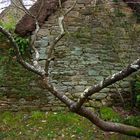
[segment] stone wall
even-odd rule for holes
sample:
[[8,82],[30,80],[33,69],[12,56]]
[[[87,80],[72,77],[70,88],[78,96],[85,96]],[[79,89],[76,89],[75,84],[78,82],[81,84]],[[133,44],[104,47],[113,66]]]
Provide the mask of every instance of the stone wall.
[[[59,42],[55,49],[54,55],[55,59],[50,69],[50,75],[52,75],[53,82],[55,86],[66,94],[73,93],[69,96],[78,96],[85,89],[89,86],[97,83],[107,76],[118,71],[138,57],[139,53],[139,34],[140,28],[138,24],[136,24],[136,19],[133,14],[131,10],[123,3],[114,3],[108,2],[102,3],[98,3],[97,7],[94,7],[94,1],[91,0],[87,1],[78,0],[76,7],[73,9],[65,19],[65,24],[67,33],[65,37]],[[46,47],[45,42],[45,38],[51,41],[59,34],[59,29],[57,20],[59,16],[59,12],[57,12],[47,20],[41,29],[39,33],[39,39],[42,45],[40,48],[40,50],[43,59],[44,58]],[[101,91],[102,94],[98,93],[91,98],[98,100],[103,99],[107,97],[107,93],[111,93],[115,91],[122,91],[122,86],[124,91],[130,91],[130,87],[129,83],[131,78],[127,78],[122,81],[116,84]],[[66,1],[63,6],[65,11],[71,6],[73,1]]]
[[[52,82],[57,88],[61,92],[67,94],[71,98],[76,98],[88,87],[92,85],[97,83],[113,73],[117,72],[129,63],[138,57],[140,49],[140,38],[140,26],[136,23],[136,19],[133,14],[131,10],[122,2],[118,3],[113,3],[110,1],[106,1],[103,3],[99,1],[97,6],[94,8],[94,0],[78,0],[78,1],[75,7],[68,15],[65,19],[66,34],[64,38],[57,44],[55,48],[54,55],[55,59],[51,62],[51,66],[49,71],[51,76]],[[46,45],[50,40],[50,42],[59,34],[60,30],[58,26],[58,19],[60,12],[58,11],[49,18],[42,27],[39,32],[38,37],[38,41],[36,41],[36,46],[39,49],[42,59],[45,59],[46,53]],[[120,98],[120,93],[125,93],[130,91],[130,84],[131,77],[130,77],[123,80],[123,81],[104,89],[99,93],[97,93],[91,97],[90,102],[84,105],[91,107],[99,107],[103,105],[110,104],[111,99],[110,96],[114,92]],[[34,92],[39,96],[46,95],[45,102],[47,103],[46,108],[44,105],[44,110],[60,105],[60,110],[64,105],[54,98],[51,94],[37,86],[35,81],[30,80],[30,84],[25,85],[25,93],[28,92],[27,87]],[[74,1],[75,0],[69,0],[63,4],[63,9],[64,11],[71,7]],[[26,77],[23,76],[23,79],[30,79],[28,76]],[[4,92],[0,87],[0,93]],[[41,61],[42,66],[45,61]],[[20,89],[17,91],[20,93]]]

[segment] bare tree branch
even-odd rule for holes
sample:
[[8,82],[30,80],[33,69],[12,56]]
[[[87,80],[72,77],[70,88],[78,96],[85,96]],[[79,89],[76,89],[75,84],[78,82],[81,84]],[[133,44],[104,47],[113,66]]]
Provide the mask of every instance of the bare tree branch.
[[32,53],[33,58],[32,62],[33,61],[34,68],[35,67],[39,69],[44,69],[40,67],[42,66],[39,65],[39,59],[40,55],[38,51],[35,46],[35,43],[37,36],[38,33],[40,28],[39,25],[38,21],[36,19],[36,29],[33,36],[32,35],[30,46],[34,52],[34,57]]
[[59,6],[62,10],[62,4],[61,0],[59,0]]
[[44,4],[44,0],[41,0],[40,10],[39,8],[38,13],[36,17],[37,19],[41,11],[41,7],[42,8]]
[[[35,26],[35,31],[33,35],[32,36],[30,46],[34,52],[34,56],[32,53],[33,57],[33,61],[32,59],[33,63],[33,66],[39,70],[44,71],[39,64],[39,53],[37,49],[35,47],[35,42],[37,38],[37,35],[39,31],[40,27],[39,28],[39,23],[36,16],[33,15],[24,5],[22,1],[23,0],[19,0],[21,7],[17,5],[15,5],[17,4],[13,2],[13,3],[16,7],[20,9],[30,16],[35,20],[35,24],[36,28]],[[38,12],[38,16],[39,15],[41,7],[42,7],[43,1],[43,0],[40,1],[42,2],[40,8]]]
[[28,70],[33,72],[41,77],[46,89],[65,104],[68,106],[71,111],[76,113],[86,118],[92,122],[94,124],[100,128],[105,131],[111,131],[138,137],[140,138],[140,128],[135,127],[117,123],[108,122],[101,119],[93,112],[86,108],[82,106],[87,98],[93,94],[114,83],[121,80],[134,72],[138,71],[140,68],[140,59],[138,59],[119,72],[114,74],[113,75],[106,78],[96,85],[94,85],[90,88],[85,90],[84,92],[79,99],[78,102],[75,102],[63,94],[57,91],[54,86],[50,83],[48,76],[48,71],[50,62],[52,57],[52,53],[56,44],[57,44],[64,35],[65,31],[63,23],[64,18],[74,7],[77,1],[77,0],[76,1],[72,7],[66,11],[67,12],[63,15],[59,17],[59,26],[61,30],[60,34],[58,36],[50,45],[48,49],[48,55],[46,61],[45,68],[46,72],[40,67],[38,62],[39,60],[39,54],[37,50],[34,46],[35,41],[39,30],[39,25],[36,17],[34,17],[34,18],[36,22],[36,27],[35,34],[31,43],[33,49],[35,54],[34,60],[33,61],[34,65],[32,65],[23,60],[18,47],[14,39],[10,33],[9,33],[4,29],[0,26],[0,32],[4,34],[10,41],[14,49],[16,54],[17,60],[22,66]]
[[17,60],[24,68],[37,74],[41,76],[43,76],[45,73],[46,72],[42,69],[38,69],[34,67],[34,66],[23,60],[23,59],[20,53],[19,48],[15,41],[13,37],[9,32],[4,29],[2,29],[4,28],[0,26],[0,32],[4,34],[9,40],[13,47],[15,51]]
[[[84,107],[82,107],[77,110],[78,109],[73,109],[73,105],[74,107],[76,103],[63,94],[58,92],[48,81],[48,77],[45,76],[45,72],[40,71],[33,66],[24,61],[23,60],[19,52],[18,47],[15,42],[15,41],[11,35],[1,27],[0,28],[0,32],[1,32],[9,39],[13,46],[16,51],[17,59],[20,64],[25,68],[41,76],[43,81],[44,82],[46,87],[50,92],[64,103],[70,108],[70,110],[88,119],[94,124],[102,129],[102,130],[107,131],[120,132],[118,133],[126,134],[132,136],[139,137],[140,139],[140,129],[132,126],[124,125],[124,124],[108,122],[104,121],[97,116],[91,111]],[[105,79],[105,81],[101,82],[102,84],[97,85],[93,87],[93,90],[91,87],[91,91],[99,88],[101,89],[106,86],[110,84],[122,79],[127,76],[136,71],[140,68],[140,61],[139,59],[137,60],[119,73],[115,74],[112,76]],[[92,93],[88,92],[84,92],[89,95]],[[123,73],[124,72],[126,73]]]
[[110,131],[119,133],[124,134],[131,136],[134,136],[140,138],[140,128],[135,127],[127,125],[126,125],[119,123],[115,123],[107,121],[105,121],[100,118],[93,112],[84,107],[81,107],[77,113],[78,114],[81,116],[85,117],[86,118],[91,121],[91,122],[97,126],[101,129],[105,131]]
[[[47,56],[46,60],[45,69],[47,76],[48,76],[49,65],[51,60],[52,60],[53,56],[52,58],[52,53],[56,44],[58,43],[65,34],[65,30],[63,21],[66,15],[68,15],[71,10],[72,12],[72,10],[75,6],[77,2],[77,0],[76,0],[72,6],[72,7],[69,8],[63,15],[58,18],[58,23],[61,31],[60,32],[60,33],[55,39],[48,47]],[[62,9],[61,0],[59,0],[59,3]]]
[[79,110],[72,110],[71,109],[73,109],[72,106],[76,103],[63,94],[59,93],[51,84],[48,84],[48,80],[47,77],[43,79],[43,81],[47,89],[56,97],[68,106],[72,112],[74,112],[86,118],[101,129],[105,131],[110,131],[117,132],[123,134],[129,135],[131,136],[140,137],[140,129],[136,127],[131,126],[122,124],[120,123],[114,123],[106,121],[103,120],[98,117],[95,113],[84,107],[79,108]]
[[60,34],[48,47],[47,57],[46,59],[45,70],[48,77],[48,75],[49,66],[51,59],[52,61],[52,53],[54,49],[55,46],[65,34],[64,28],[63,24],[64,16],[60,16],[62,17],[59,17],[58,22],[59,22],[59,26],[61,30]]
[[84,92],[78,100],[76,107],[77,109],[81,107],[88,97],[95,93],[100,91],[104,88],[115,83],[116,82],[121,80],[127,77],[134,72],[138,71],[140,68],[140,59],[135,60],[132,64],[130,64],[125,68],[117,73],[114,74],[108,77],[103,80],[98,84],[94,85],[91,87],[85,90]]
[[71,12],[76,5],[78,0],[75,0],[74,4],[64,13],[64,17],[65,16],[69,14],[69,12]]
[[32,14],[31,13],[28,9],[27,11],[27,8],[26,8],[21,0],[19,0],[19,1],[21,5],[22,6],[17,5],[13,0],[12,2],[14,5],[16,7],[20,10],[22,11],[33,18],[34,18],[36,17]]

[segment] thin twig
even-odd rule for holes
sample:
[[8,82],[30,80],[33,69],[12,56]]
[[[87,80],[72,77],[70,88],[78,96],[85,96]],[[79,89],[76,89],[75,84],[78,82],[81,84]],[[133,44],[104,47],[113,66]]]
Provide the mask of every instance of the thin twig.
[[[42,69],[40,65],[39,64],[39,56],[40,58],[38,50],[35,48],[35,41],[36,41],[39,30],[40,30],[39,23],[36,16],[35,16],[26,8],[21,0],[19,0],[20,4],[22,7],[20,7],[14,3],[14,5],[18,8],[22,9],[25,13],[32,17],[35,21],[35,31],[32,37],[31,41],[30,46],[34,52],[35,55],[33,57],[33,61],[32,59],[34,67],[41,70]],[[39,8],[38,15],[39,15],[41,8],[43,4],[43,0],[41,2],[40,10]]]
[[59,0],[59,6],[62,10],[62,4],[61,0]]
[[[45,65],[45,70],[48,77],[49,74],[48,73],[50,61],[52,60],[52,53],[56,44],[60,41],[65,34],[65,30],[63,21],[64,21],[65,16],[71,11],[72,11],[72,10],[75,6],[77,2],[77,0],[76,0],[72,6],[72,7],[67,10],[63,15],[58,18],[58,23],[61,31],[60,32],[60,33],[55,39],[48,47],[47,56],[46,64]],[[61,1],[59,0],[59,3],[61,7]]]
[[52,59],[52,53],[56,44],[57,44],[64,35],[65,33],[63,24],[64,16],[60,16],[62,17],[59,17],[58,22],[59,22],[59,26],[61,30],[60,35],[56,38],[55,39],[48,47],[47,59],[46,57],[47,61],[46,59],[45,70],[48,77],[48,75],[49,66],[51,59],[52,61],[51,57]]
[[39,9],[36,17],[37,19],[40,14],[42,8],[44,4],[44,0],[41,0],[40,8]]
[[[33,14],[31,14],[31,12],[29,12],[29,10],[26,9],[26,7],[24,5],[21,0],[18,1],[20,2],[21,6],[18,6],[16,3],[12,1],[13,4],[14,4],[15,7],[17,7],[19,10],[22,10],[25,13],[33,18],[35,18],[35,16]],[[22,6],[22,7],[21,7]]]
[[75,0],[75,1],[71,8],[70,8],[64,13],[64,17],[65,16],[69,14],[69,12],[71,12],[76,5],[78,0]]
[[10,33],[4,29],[4,28],[0,26],[0,32],[4,34],[9,40],[11,43],[13,48],[14,48],[16,56],[17,61],[26,69],[35,73],[41,76],[44,76],[45,75],[45,71],[41,68],[36,68],[32,65],[27,62],[23,59],[19,50],[19,47],[17,45],[15,40],[11,34],[12,33]]

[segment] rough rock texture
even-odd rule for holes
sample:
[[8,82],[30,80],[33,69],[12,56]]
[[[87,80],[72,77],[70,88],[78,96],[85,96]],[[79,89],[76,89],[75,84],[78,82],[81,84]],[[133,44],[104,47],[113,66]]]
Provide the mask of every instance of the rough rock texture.
[[[83,91],[88,87],[94,84],[98,83],[106,77],[120,70],[139,56],[139,35],[140,37],[139,28],[139,24],[136,24],[136,20],[131,11],[132,10],[126,11],[126,4],[117,5],[116,2],[113,6],[109,3],[103,3],[98,5],[94,9],[94,1],[90,1],[85,4],[85,1],[79,0],[75,8],[69,14],[65,19],[65,23],[67,30],[70,33],[64,37],[57,45],[54,52],[55,59],[52,63],[50,70],[50,73],[52,77],[52,83],[61,91],[65,93],[70,96],[70,99],[74,97],[78,98]],[[118,83],[105,89],[91,97],[92,101],[90,103],[86,103],[86,106],[100,106],[103,104],[110,104],[107,94],[115,93],[121,101],[119,94],[121,93],[122,89],[124,94],[129,92],[131,87],[129,83],[131,76]],[[48,19],[39,31],[38,38],[43,45],[45,42],[44,38],[48,37],[47,41],[48,40],[51,42],[59,33],[58,21],[57,21],[59,14],[58,12],[49,17]],[[37,45],[40,52],[42,60],[46,52],[46,46],[42,47],[38,47],[41,45]],[[71,5],[71,1],[66,1],[63,6],[65,11]]]
[[[42,25],[47,18],[57,10],[59,4],[58,0],[39,0],[28,10],[36,17],[37,17],[38,20],[40,25]],[[22,36],[28,35],[32,33],[31,32],[35,30],[35,22],[33,18],[27,14],[19,21],[19,22],[16,27],[15,32],[16,33]],[[61,0],[63,2],[67,0]]]
[[[140,49],[140,25],[136,23],[136,20],[131,11],[126,10],[126,4],[120,5],[110,5],[109,3],[105,4],[104,3],[100,4],[95,8],[94,6],[94,0],[79,0],[75,8],[69,14],[65,19],[65,23],[68,34],[56,45],[54,53],[55,59],[51,62],[51,66],[49,70],[53,83],[59,91],[67,95],[71,98],[76,98],[77,99],[86,88],[99,82],[105,77],[110,75],[120,70],[129,63],[135,59],[139,57]],[[45,110],[58,110],[65,105],[59,101],[46,90],[41,88],[42,84],[43,83],[37,82],[39,80],[33,76],[34,74],[29,73],[22,68],[17,66],[14,60],[7,61],[3,59],[0,59],[0,95],[2,94],[10,96],[12,98],[13,95],[18,95],[26,99],[19,100],[24,103],[25,100],[28,101],[32,100],[36,103],[40,102],[40,97],[44,98],[42,99],[40,105]],[[97,93],[91,97],[89,102],[85,104],[85,106],[94,108],[99,107],[103,105],[110,105],[111,101],[110,94],[112,94],[117,100],[121,100],[120,93],[126,93],[126,91],[130,91],[130,87],[129,82],[131,80],[131,76],[118,83],[102,90],[101,92]],[[52,41],[55,37],[59,35],[60,30],[58,26],[58,22],[59,12],[55,12],[55,14],[51,15],[39,31],[38,38],[36,45],[40,52],[41,59],[45,58],[48,41]],[[73,0],[67,0],[63,5],[65,11],[73,5]],[[44,64],[44,60],[39,62],[43,65]],[[113,95],[114,92],[117,97]],[[30,97],[25,97],[28,95]]]
[[[20,8],[17,8],[14,4],[10,4],[8,7],[3,10],[0,14],[0,22],[9,23],[9,24],[13,24],[13,28],[15,24],[16,26],[16,24],[21,18],[21,16],[22,18],[25,13],[22,11],[18,9]],[[12,0],[15,1],[15,2],[18,6],[22,6],[16,1],[18,0]]]

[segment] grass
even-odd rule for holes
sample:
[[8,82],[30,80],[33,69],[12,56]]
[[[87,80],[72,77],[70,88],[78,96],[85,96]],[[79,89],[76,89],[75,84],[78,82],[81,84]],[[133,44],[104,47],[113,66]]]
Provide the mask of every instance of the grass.
[[[0,112],[0,139],[9,140],[17,140],[21,139],[26,140],[74,140],[121,140],[122,137],[122,140],[137,140],[134,138],[130,139],[132,138],[126,136],[115,134],[105,133],[97,128],[93,125],[87,120],[82,117],[79,117],[78,115],[68,112],[43,112],[39,111],[23,112],[11,112],[8,111],[4,112]],[[107,134],[107,136],[104,135]]]
[[100,114],[101,118],[107,121],[118,122],[120,122],[122,119],[117,112],[115,112],[112,108],[108,107],[101,107],[100,110]]
[[137,127],[140,127],[140,116],[129,116],[125,118],[123,122],[126,124],[131,125],[133,125]]
[[10,112],[6,111],[8,112],[1,112],[0,119],[0,139],[4,139],[5,138],[9,139],[22,137],[25,139],[31,139],[29,138],[36,139],[55,139],[59,140],[64,139],[76,139],[91,139],[89,138],[93,136],[93,126],[88,122],[84,119],[76,115],[71,113],[61,112],[52,112],[48,113],[37,111],[33,111],[29,113],[22,112],[12,113],[14,112]]
[[122,123],[129,125],[136,126],[136,127],[140,127],[140,116],[138,115],[125,116],[121,116],[110,107],[101,107],[99,113],[101,117],[103,120],[115,122]]

